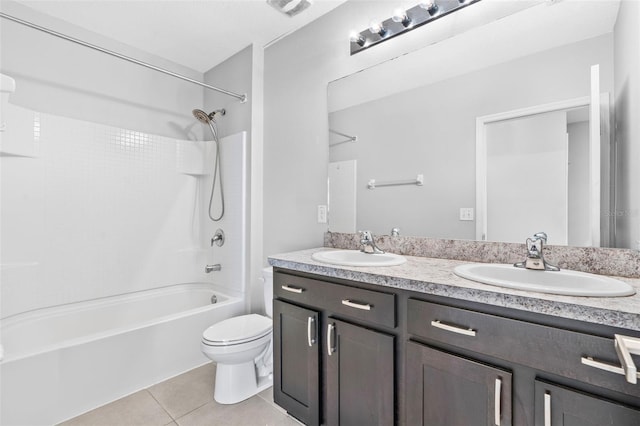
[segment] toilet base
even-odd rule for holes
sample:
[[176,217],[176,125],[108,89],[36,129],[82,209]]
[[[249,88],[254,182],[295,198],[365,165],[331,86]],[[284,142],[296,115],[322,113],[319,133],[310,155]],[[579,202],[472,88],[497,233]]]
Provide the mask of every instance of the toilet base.
[[273,382],[273,378],[272,373],[264,377],[256,377],[256,370],[253,360],[246,363],[236,364],[217,364],[216,371],[214,394],[215,401],[221,404],[234,404],[243,401],[272,386]]

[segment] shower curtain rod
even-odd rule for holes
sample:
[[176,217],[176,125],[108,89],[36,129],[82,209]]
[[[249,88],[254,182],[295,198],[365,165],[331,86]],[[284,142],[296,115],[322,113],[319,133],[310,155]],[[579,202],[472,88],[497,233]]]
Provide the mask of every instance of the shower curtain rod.
[[49,29],[25,20],[20,19],[0,11],[0,17],[7,19],[26,26],[66,40],[127,61],[183,80],[203,87],[235,98],[239,100],[243,103],[247,100],[247,94],[239,94],[209,85],[182,75],[150,64],[136,59],[101,47],[63,34]]

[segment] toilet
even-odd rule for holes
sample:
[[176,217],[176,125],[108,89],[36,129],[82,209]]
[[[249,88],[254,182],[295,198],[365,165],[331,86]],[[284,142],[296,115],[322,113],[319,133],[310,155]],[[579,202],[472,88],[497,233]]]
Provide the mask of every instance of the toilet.
[[206,356],[217,364],[214,391],[214,400],[221,404],[234,404],[245,400],[271,386],[273,382],[272,369],[273,356],[272,351],[272,318],[273,274],[272,268],[264,268],[263,273],[265,308],[267,316],[255,314],[249,314],[230,318],[217,323],[204,330],[201,345],[201,350]]

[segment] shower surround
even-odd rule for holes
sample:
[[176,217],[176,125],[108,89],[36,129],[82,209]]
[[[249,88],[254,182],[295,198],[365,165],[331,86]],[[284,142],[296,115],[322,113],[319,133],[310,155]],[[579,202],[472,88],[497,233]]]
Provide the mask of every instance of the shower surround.
[[[232,244],[211,248],[209,242],[215,228],[206,216],[206,212],[214,152],[212,143],[175,139],[37,112],[8,104],[4,114],[7,127],[2,136],[2,251],[1,318],[41,308],[160,287],[176,283],[218,281],[226,293],[243,293],[243,265],[232,263],[236,255],[242,257],[242,249]],[[244,223],[245,200],[243,188],[246,178],[243,142],[222,140],[225,174],[230,201],[229,211],[237,212],[215,227],[224,227],[230,241],[241,241]],[[214,262],[224,264],[222,272],[211,276],[204,273],[204,265]]]
[[[177,139],[34,111],[5,102],[2,106],[6,127],[1,136],[0,164],[2,247],[0,293],[0,325],[15,327],[18,320],[30,321],[33,316],[51,315],[51,322],[63,312],[85,310],[83,319],[55,333],[70,336],[76,341],[93,340],[92,334],[82,325],[107,320],[97,310],[95,319],[88,307],[100,305],[103,300],[126,300],[157,289],[197,283],[234,300],[233,308],[195,322],[179,320],[181,308],[177,305],[173,317],[161,319],[161,323],[171,322],[177,336],[194,335],[191,351],[188,347],[171,355],[172,362],[148,375],[147,383],[138,382],[121,388],[129,392],[135,387],[146,386],[207,361],[199,350],[199,337],[204,329],[213,323],[245,311],[247,167],[247,140],[244,132],[222,138],[220,142],[223,178],[228,215],[220,222],[212,223],[206,214],[215,153],[213,142]],[[30,369],[15,370],[15,351],[10,342],[2,341],[5,358],[0,364],[4,376],[15,380],[22,373],[26,383],[32,383],[34,374],[46,365],[31,365],[38,358],[30,358]],[[222,228],[227,236],[224,247],[210,246],[210,240],[216,228]],[[75,380],[84,373],[67,367],[58,371],[63,382]],[[126,383],[128,375],[102,364],[105,374]],[[150,334],[142,340],[171,346],[171,341],[157,339],[155,328],[148,328]],[[204,266],[213,263],[221,263],[222,271],[206,274]],[[117,339],[99,343],[119,354]],[[114,329],[122,329],[115,321],[132,315],[121,312],[113,317]],[[45,342],[47,337],[32,333],[24,338]],[[67,348],[55,357],[66,365],[82,365],[63,361]],[[32,345],[33,350],[23,358],[39,353],[46,348]],[[133,318],[127,326],[137,330],[140,326]],[[68,346],[64,339],[57,344],[61,349]]]

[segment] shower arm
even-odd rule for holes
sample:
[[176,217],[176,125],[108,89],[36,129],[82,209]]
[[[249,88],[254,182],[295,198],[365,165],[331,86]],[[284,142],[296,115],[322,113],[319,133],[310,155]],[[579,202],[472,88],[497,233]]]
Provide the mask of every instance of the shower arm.
[[0,12],[0,17],[13,21],[20,24],[46,33],[54,36],[95,50],[130,62],[180,79],[220,93],[236,98],[242,103],[247,102],[247,94],[239,94],[216,87],[168,70],[153,65],[136,59],[101,47],[63,34],[22,19]]

